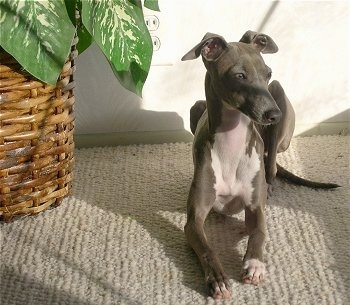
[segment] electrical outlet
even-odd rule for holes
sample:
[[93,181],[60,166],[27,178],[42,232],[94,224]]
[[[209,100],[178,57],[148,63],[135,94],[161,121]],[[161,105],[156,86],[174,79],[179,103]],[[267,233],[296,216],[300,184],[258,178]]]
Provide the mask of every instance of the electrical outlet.
[[153,53],[151,65],[156,65],[161,66],[172,65],[174,61],[175,56],[174,55],[174,28],[175,30],[173,19],[174,21],[172,6],[171,1],[163,1],[159,0],[160,12],[147,9],[148,8],[143,7],[144,17],[145,23],[148,29],[152,39],[153,47]]
[[159,38],[156,36],[151,36],[152,41],[153,45],[153,52],[155,52],[159,51],[160,47],[161,47],[161,43]]
[[144,17],[145,21],[145,23],[147,27],[150,32],[155,31],[159,28],[159,20],[157,16],[153,15],[148,15]]

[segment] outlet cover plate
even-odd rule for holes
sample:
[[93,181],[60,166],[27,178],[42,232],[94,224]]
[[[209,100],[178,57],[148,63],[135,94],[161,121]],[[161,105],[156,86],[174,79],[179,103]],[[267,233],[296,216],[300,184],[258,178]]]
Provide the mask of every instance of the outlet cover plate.
[[151,65],[156,66],[164,66],[173,65],[174,63],[176,47],[176,43],[174,40],[175,34],[174,13],[172,10],[172,5],[171,1],[161,1],[159,0],[160,12],[154,11],[143,7],[144,17],[150,33],[154,46],[152,61]]

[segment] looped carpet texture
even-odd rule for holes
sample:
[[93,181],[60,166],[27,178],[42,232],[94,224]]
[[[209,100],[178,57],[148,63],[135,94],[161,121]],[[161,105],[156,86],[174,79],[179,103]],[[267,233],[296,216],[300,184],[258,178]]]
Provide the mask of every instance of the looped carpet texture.
[[350,304],[350,267],[349,136],[316,136],[303,138],[294,138],[288,151],[278,156],[279,163],[303,177],[325,182],[334,182],[344,186],[335,190],[317,190],[291,185],[283,181],[276,181],[273,196],[269,198],[266,210],[268,231],[265,255],[267,274],[264,284],[259,286],[243,285],[240,280],[242,261],[247,242],[243,213],[232,217],[211,213],[206,222],[206,232],[211,244],[216,248],[233,287],[231,300],[215,301],[208,297],[201,268],[196,256],[186,242],[183,231],[186,220],[186,201],[193,173],[191,143],[182,143],[155,145],[139,145],[76,150],[74,193],[58,207],[34,216],[23,217],[11,223],[1,223],[0,301],[5,305],[44,305],[59,304],[76,305],[147,304],[172,305],[191,304],[284,305],[289,304],[322,305],[332,305]]

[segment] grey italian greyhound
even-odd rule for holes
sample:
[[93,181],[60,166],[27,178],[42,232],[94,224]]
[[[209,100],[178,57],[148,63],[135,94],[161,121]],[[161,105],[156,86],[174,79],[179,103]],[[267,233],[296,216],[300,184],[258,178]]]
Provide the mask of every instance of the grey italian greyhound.
[[268,35],[247,31],[239,42],[227,43],[223,37],[215,34],[207,33],[199,44],[183,56],[182,60],[193,60],[201,55],[206,68],[205,87],[206,101],[199,101],[190,109],[191,129],[195,136],[193,146],[194,175],[190,189],[187,205],[187,222],[185,226],[185,236],[198,257],[205,273],[205,280],[211,296],[216,299],[225,299],[231,296],[229,281],[213,248],[209,245],[204,230],[205,219],[211,210],[229,215],[245,210],[245,222],[249,236],[247,249],[243,261],[242,282],[256,285],[263,281],[265,273],[265,266],[263,260],[263,251],[265,239],[265,217],[264,210],[268,193],[277,174],[295,183],[314,187],[331,188],[339,185],[314,182],[296,176],[276,164],[276,154],[288,149],[294,130],[295,115],[292,106],[279,82],[273,81],[268,85],[271,75],[271,70],[265,63],[260,53],[274,53],[278,51],[278,47]]

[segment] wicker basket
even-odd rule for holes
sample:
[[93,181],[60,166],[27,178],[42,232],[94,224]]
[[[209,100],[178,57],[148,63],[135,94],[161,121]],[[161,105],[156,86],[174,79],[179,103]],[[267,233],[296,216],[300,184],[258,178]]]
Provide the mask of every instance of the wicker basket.
[[0,48],[0,202],[0,220],[11,221],[15,215],[36,214],[54,205],[58,205],[66,195],[70,193],[73,175],[74,149],[73,135],[74,123],[74,100],[73,89],[75,85],[73,78],[73,73],[75,69],[74,60],[77,56],[76,45],[77,39],[73,40],[71,53],[64,66],[56,86],[52,86],[39,81],[27,73],[12,56]]

